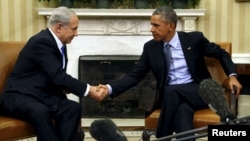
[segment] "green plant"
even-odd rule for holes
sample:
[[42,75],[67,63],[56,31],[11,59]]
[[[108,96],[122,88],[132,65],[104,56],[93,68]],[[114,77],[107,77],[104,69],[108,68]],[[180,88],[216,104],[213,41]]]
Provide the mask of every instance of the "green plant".
[[197,6],[200,2],[200,0],[188,0],[189,5],[193,7],[191,8],[195,8],[195,6]]
[[197,6],[200,2],[200,0],[166,0],[166,4],[169,5],[173,3],[173,1],[177,1],[184,2],[188,5],[186,6],[189,7],[195,8],[195,6]]

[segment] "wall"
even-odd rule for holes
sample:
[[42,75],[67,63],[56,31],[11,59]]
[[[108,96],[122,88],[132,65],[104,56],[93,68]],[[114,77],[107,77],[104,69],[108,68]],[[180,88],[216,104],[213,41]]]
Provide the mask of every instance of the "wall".
[[38,1],[39,0],[0,0],[0,21],[1,19],[0,26],[0,41],[13,41],[11,40],[18,41],[24,41],[28,39],[31,36],[36,33],[43,28],[47,26],[46,25],[44,17],[38,16],[36,9]]
[[199,22],[198,29],[199,30],[203,32],[211,41],[232,41],[233,49],[233,53],[249,53],[250,51],[249,45],[250,31],[250,27],[247,25],[250,25],[250,21],[249,17],[250,9],[250,2],[235,2],[235,0],[201,0],[200,7],[208,10],[206,14],[208,15],[203,17],[202,17]]
[[[250,2],[235,2],[235,0],[201,0],[200,5],[196,8],[207,9],[206,16],[199,18],[199,24],[197,28],[198,30],[203,32],[211,41],[231,41],[233,45],[233,53],[250,53],[249,41],[246,40],[250,38],[250,27],[246,25],[250,25],[250,19],[248,13],[250,13]],[[46,21],[43,17],[38,15],[36,8],[43,6],[43,4],[38,2],[38,0],[0,0],[0,41],[8,41],[12,40],[23,41],[27,40],[28,38],[42,29],[46,26]],[[47,4],[47,8],[52,6]]]

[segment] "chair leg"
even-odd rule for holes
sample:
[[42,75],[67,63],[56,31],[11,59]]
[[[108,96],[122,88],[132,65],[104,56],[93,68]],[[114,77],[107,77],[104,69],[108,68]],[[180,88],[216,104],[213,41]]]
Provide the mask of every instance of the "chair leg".
[[142,140],[145,141],[150,141],[150,139],[151,135],[155,135],[155,130],[149,129],[145,129],[144,131],[143,129]]

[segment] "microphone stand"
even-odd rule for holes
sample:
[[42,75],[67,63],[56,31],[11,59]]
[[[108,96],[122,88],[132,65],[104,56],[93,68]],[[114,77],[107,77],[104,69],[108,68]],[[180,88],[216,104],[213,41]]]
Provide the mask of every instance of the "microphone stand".
[[[202,133],[197,135],[193,135],[181,138],[179,139],[174,140],[177,141],[183,141],[189,139],[195,139],[207,136],[208,134],[207,132],[208,126],[205,126],[203,127],[190,130],[175,134],[163,137],[153,140],[151,141],[161,141],[170,140],[170,139],[179,137],[190,134],[194,134],[200,132],[205,132],[207,133]],[[225,122],[221,122],[215,125],[245,125],[250,123],[250,116],[246,116],[244,117],[239,118],[232,120],[230,120]]]
[[[189,134],[197,133],[198,132],[205,131],[209,128],[206,126],[204,127],[198,128],[191,130],[190,130],[176,134],[170,135],[165,137],[159,138],[155,140],[151,140],[154,141],[163,141],[167,140],[181,136]],[[183,140],[181,139],[177,139],[176,141],[178,140],[179,141]],[[205,136],[207,136],[206,134]],[[190,137],[189,135],[188,137]],[[192,135],[191,137],[193,137]]]
[[199,135],[190,136],[178,139],[174,140],[177,141],[185,141],[189,139],[196,139],[200,138],[205,137],[209,134],[206,132],[207,133],[197,134]]

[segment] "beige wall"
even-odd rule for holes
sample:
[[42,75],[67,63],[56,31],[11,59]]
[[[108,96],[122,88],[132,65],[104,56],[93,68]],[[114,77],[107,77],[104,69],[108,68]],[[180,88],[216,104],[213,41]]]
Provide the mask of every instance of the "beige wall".
[[37,1],[39,0],[0,0],[0,41],[12,41],[10,40],[24,41],[28,39],[31,36],[36,33],[43,28],[47,26],[46,25],[44,17],[38,16],[36,9]]
[[235,2],[235,0],[201,0],[199,7],[203,9],[207,9],[207,12],[205,16],[199,19],[200,23],[198,26],[198,30],[204,32],[205,35],[212,41],[231,41],[233,45],[233,53],[250,53],[250,45],[249,47],[250,41],[250,15],[246,15],[250,13],[250,2]]
[[[250,53],[250,46],[249,48],[250,41],[250,19],[248,14],[250,14],[250,2],[235,2],[235,0],[201,0],[200,5],[196,8],[207,9],[205,16],[198,19],[199,23],[197,29],[205,34],[210,41],[231,41],[233,45],[233,53]],[[38,0],[0,0],[0,41],[24,41],[37,32],[46,27],[46,21],[44,17],[38,15],[36,8],[41,7],[42,3],[38,3]]]

